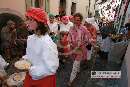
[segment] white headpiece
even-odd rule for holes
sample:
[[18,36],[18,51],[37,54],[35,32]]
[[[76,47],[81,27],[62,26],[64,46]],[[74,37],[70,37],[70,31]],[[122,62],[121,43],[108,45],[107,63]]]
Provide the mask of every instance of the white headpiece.
[[86,18],[85,21],[91,24],[95,23],[95,21],[94,17],[90,18]]
[[94,27],[95,25],[96,30],[99,30],[99,27],[97,23],[96,22],[94,17],[90,18],[86,18],[85,21],[86,22],[87,22],[93,25]]

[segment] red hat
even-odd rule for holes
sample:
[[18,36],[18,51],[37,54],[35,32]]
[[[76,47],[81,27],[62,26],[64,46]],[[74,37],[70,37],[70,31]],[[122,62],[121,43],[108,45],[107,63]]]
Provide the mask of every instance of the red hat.
[[60,19],[63,20],[69,20],[69,16],[64,16]]
[[45,24],[47,24],[47,14],[43,9],[39,8],[31,8],[28,10],[27,11],[25,15],[28,17],[31,17],[36,20]]

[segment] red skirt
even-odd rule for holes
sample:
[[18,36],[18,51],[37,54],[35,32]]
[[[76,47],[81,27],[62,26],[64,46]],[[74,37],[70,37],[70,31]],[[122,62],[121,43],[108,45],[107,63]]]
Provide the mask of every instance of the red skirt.
[[24,81],[24,86],[22,87],[56,87],[56,75],[51,75],[39,80],[33,80],[29,74],[27,74]]

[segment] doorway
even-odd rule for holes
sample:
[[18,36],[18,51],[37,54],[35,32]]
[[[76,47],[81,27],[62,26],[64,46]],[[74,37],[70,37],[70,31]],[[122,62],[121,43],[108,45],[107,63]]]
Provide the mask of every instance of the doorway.
[[75,14],[76,10],[76,3],[72,2],[71,11],[71,15]]
[[22,18],[14,14],[7,13],[3,13],[1,14],[0,15],[0,29],[1,31],[2,27],[4,27],[9,19],[10,20],[11,20],[15,22],[16,24],[16,25],[22,22],[23,22]]
[[[1,33],[1,29],[5,26],[6,26],[7,21],[11,20],[15,22],[16,24],[16,28],[19,24],[19,23],[23,22],[22,18],[14,14],[8,13],[1,13],[0,16],[0,31]],[[0,50],[0,54],[2,54],[1,48]],[[0,40],[0,46],[1,44],[1,38]],[[1,35],[0,34],[0,36],[1,36]]]
[[59,11],[59,15],[62,16],[66,15],[66,0],[60,0]]

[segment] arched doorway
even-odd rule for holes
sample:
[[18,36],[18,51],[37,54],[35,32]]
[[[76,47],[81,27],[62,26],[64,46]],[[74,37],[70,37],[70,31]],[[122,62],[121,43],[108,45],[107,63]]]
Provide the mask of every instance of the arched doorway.
[[60,0],[59,11],[59,15],[63,16],[66,15],[66,0]]
[[76,3],[72,2],[71,11],[71,15],[75,14],[76,10]]
[[35,7],[39,7],[38,8],[40,7],[40,3],[39,0],[35,0]]
[[2,27],[4,27],[9,19],[10,20],[11,20],[15,22],[16,24],[17,25],[23,21],[22,18],[14,14],[8,13],[1,13],[0,16],[0,29],[1,31]]
[[[1,13],[0,16],[0,31],[1,33],[1,29],[5,26],[6,26],[7,21],[10,20],[14,21],[16,24],[16,26],[20,24],[19,23],[23,22],[22,18],[14,14],[6,13]],[[2,51],[0,49],[0,54],[2,54]],[[1,39],[0,38],[0,43],[1,43]],[[0,36],[1,36],[1,35],[0,34]],[[0,45],[1,45],[1,44],[0,44]]]

